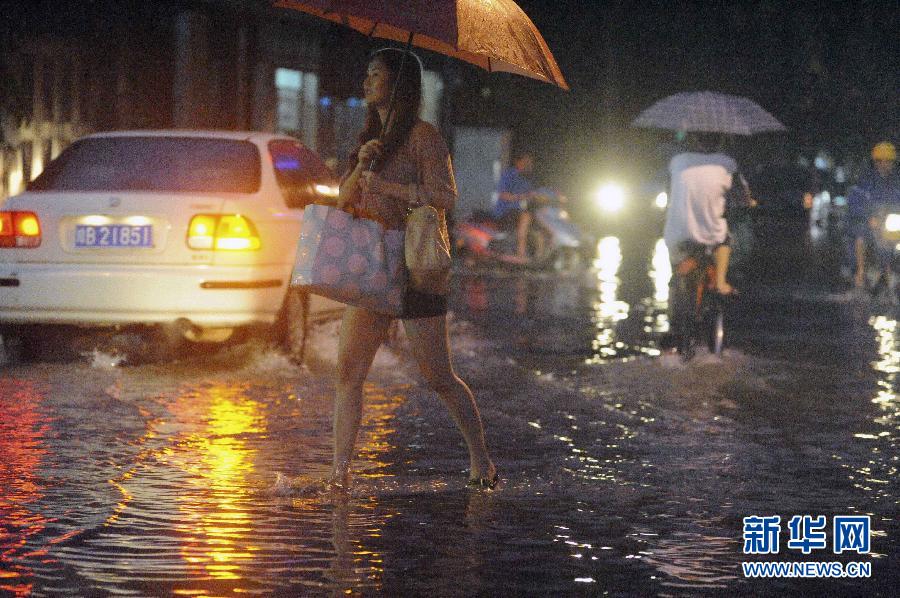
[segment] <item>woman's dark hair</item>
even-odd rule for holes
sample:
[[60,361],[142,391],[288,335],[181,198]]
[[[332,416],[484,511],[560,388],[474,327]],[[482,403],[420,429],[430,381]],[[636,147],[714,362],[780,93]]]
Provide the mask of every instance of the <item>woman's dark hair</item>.
[[[375,171],[380,171],[395,151],[405,143],[418,118],[421,104],[421,62],[415,54],[408,52],[404,60],[404,50],[396,48],[384,48],[372,53],[370,60],[381,59],[388,71],[387,81],[389,90],[393,89],[395,81],[397,81],[390,126],[382,139],[385,151],[375,165]],[[375,107],[368,105],[364,128],[358,138],[360,145],[381,136],[382,125],[380,117]],[[350,158],[351,166],[357,162],[359,146]]]

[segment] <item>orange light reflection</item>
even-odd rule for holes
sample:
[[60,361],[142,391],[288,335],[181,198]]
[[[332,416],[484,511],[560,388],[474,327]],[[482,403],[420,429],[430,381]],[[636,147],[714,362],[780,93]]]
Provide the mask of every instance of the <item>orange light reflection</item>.
[[256,449],[247,443],[247,436],[267,431],[262,405],[247,397],[243,387],[222,384],[204,388],[200,391],[185,394],[169,407],[179,424],[186,427],[186,436],[180,441],[181,449],[169,453],[170,463],[193,475],[188,478],[189,486],[179,497],[182,522],[179,528],[186,536],[181,550],[182,557],[194,574],[218,580],[241,580],[243,569],[252,567],[248,562],[259,549],[244,540],[253,525],[248,509],[249,479],[255,468]]
[[4,524],[0,532],[0,592],[8,592],[15,596],[26,596],[31,594],[33,584],[27,581],[33,572],[23,562],[37,553],[27,546],[30,539],[42,533],[50,520],[28,507],[44,497],[43,489],[39,482],[38,475],[42,460],[47,453],[44,441],[50,419],[39,409],[44,396],[29,383],[5,378],[0,380],[0,410],[3,414],[0,424],[0,517]]

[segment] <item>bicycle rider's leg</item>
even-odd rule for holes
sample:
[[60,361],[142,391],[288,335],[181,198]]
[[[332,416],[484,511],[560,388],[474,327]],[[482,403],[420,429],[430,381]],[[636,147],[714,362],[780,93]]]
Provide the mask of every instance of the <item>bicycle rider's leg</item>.
[[726,294],[733,292],[733,287],[727,281],[727,276],[729,261],[731,253],[731,247],[727,242],[714,247],[713,254],[716,270],[716,288],[719,293]]
[[549,232],[542,227],[538,226],[535,227],[534,244],[534,254],[536,259],[542,260],[547,257],[548,248],[550,247],[550,243],[548,240]]
[[859,223],[856,232],[855,248],[856,266],[854,281],[856,287],[861,288],[865,286],[866,280],[865,274],[867,261],[871,264],[873,261],[879,270],[881,269],[879,233],[879,228],[880,224],[876,217],[870,217],[865,221]]
[[691,253],[697,249],[690,247],[690,243],[680,243],[670,248],[670,256],[672,260],[672,270],[673,274],[670,280],[669,310],[670,333],[662,341],[663,349],[676,349],[680,352],[690,347],[693,336],[694,307],[698,270],[698,261]]
[[887,286],[891,285],[892,277],[892,268],[893,246],[889,243],[884,242],[877,238],[873,244],[873,251],[876,257],[877,266],[880,273],[880,278],[879,283],[883,286]]
[[526,210],[519,211],[516,231],[517,243],[517,256],[523,260],[528,258],[527,248],[528,246],[528,233],[530,228],[532,217],[530,213]]
[[865,266],[866,256],[865,247],[866,243],[862,236],[856,236],[854,243],[855,266],[854,279],[854,285],[858,288],[863,287],[865,282]]
[[860,236],[855,236],[852,243],[853,251],[853,278],[855,287],[860,288],[864,286],[865,278],[865,240]]

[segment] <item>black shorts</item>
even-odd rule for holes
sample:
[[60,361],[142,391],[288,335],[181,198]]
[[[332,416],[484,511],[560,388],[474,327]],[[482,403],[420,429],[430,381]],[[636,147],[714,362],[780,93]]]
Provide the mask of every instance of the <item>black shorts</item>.
[[413,289],[408,287],[404,299],[404,309],[400,319],[413,319],[446,315],[448,308],[448,297],[445,295],[438,295],[419,292]]

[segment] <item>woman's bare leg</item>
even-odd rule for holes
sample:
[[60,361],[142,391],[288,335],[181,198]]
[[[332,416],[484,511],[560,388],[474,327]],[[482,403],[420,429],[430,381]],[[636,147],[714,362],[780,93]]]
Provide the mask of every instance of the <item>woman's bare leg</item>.
[[428,384],[439,396],[448,409],[450,414],[462,433],[467,445],[470,459],[470,477],[491,479],[494,475],[496,470],[488,454],[480,415],[473,395],[467,385],[455,374],[451,362],[449,348],[449,339],[446,324],[446,315],[435,317],[404,320],[404,326],[412,351],[418,362],[420,369]]
[[333,424],[334,444],[334,455],[332,475],[332,482],[345,485],[349,482],[349,471],[361,418],[363,385],[376,352],[386,337],[391,318],[358,307],[347,307],[343,316],[340,332],[337,366],[337,374]]

